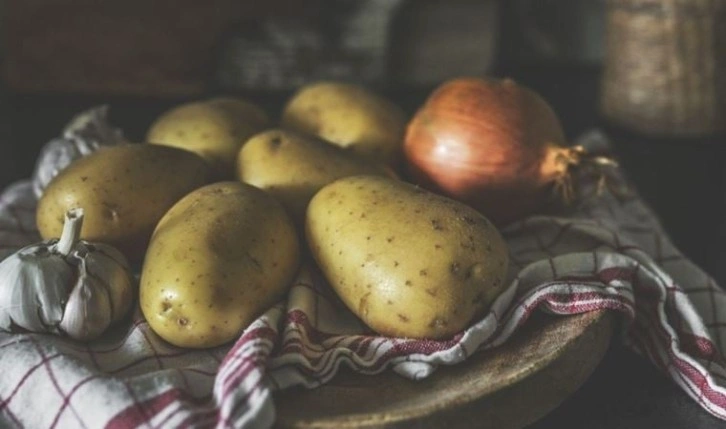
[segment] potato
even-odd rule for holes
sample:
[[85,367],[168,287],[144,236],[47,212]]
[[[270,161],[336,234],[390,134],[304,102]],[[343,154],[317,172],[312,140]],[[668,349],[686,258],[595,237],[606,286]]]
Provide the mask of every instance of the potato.
[[300,248],[294,226],[282,206],[275,199],[259,189],[237,182],[222,182],[206,186],[191,193],[174,205],[159,223],[152,238],[143,267],[140,284],[140,303],[143,313],[151,328],[164,339],[177,346],[196,348],[213,347],[233,340],[256,318],[282,298],[291,284],[299,264]]
[[221,179],[232,179],[234,175],[234,166],[237,153],[244,142],[251,136],[267,127],[269,123],[267,116],[259,107],[240,99],[230,98],[216,98],[210,100],[183,104],[164,113],[153,123],[147,133],[146,140],[151,143],[176,147],[194,152],[208,161]]
[[362,87],[350,84],[330,82],[321,82],[304,87],[287,102],[282,117],[282,123],[284,127],[320,137],[325,140],[343,147],[347,147],[360,154],[394,167],[400,162],[406,119],[404,112],[397,106],[380,96]]
[[70,208],[82,207],[86,213],[81,233],[81,238],[106,243],[116,247],[132,261],[140,261],[156,224],[172,205],[189,192],[206,184],[210,175],[208,165],[197,155],[183,150],[163,146],[140,144],[130,144],[114,147],[103,148],[92,154],[73,163],[52,180],[39,201],[36,214],[37,227],[42,237],[46,239],[61,236],[65,214]]
[[312,252],[328,281],[352,312],[375,331],[388,336],[440,339],[449,337],[467,327],[475,317],[482,314],[505,287],[508,253],[506,245],[496,228],[477,211],[460,203],[402,182],[374,176],[356,176],[341,179],[323,188],[310,202],[307,213],[306,234]]
[[365,174],[378,175],[392,175],[386,168],[343,149],[326,143],[311,136],[307,136],[291,131],[276,129],[263,132],[252,137],[242,148],[238,157],[238,176],[241,181],[265,190],[277,198],[286,208],[296,222],[302,226],[308,202],[320,188],[337,179],[348,176]]

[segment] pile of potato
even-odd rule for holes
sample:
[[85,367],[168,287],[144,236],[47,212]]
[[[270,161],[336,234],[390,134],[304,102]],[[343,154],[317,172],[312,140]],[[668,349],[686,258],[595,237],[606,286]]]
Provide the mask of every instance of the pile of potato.
[[485,311],[504,287],[508,253],[499,232],[485,217],[472,208],[400,180],[401,153],[407,117],[399,107],[364,88],[348,84],[325,82],[304,87],[289,100],[276,126],[259,107],[238,98],[218,98],[186,104],[166,112],[151,125],[144,143],[104,148],[72,164],[51,182],[37,205],[37,225],[43,238],[59,237],[66,210],[81,206],[86,212],[81,238],[113,245],[141,266],[140,306],[152,329],[166,340],[181,347],[212,347],[234,340],[254,319],[284,297],[304,259],[314,261],[346,305],[371,328],[384,335],[441,339],[459,332]]

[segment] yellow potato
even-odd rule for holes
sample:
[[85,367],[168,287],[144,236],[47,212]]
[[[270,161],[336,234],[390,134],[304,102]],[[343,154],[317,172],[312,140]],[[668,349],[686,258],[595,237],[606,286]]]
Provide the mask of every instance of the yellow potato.
[[306,234],[311,251],[330,284],[350,309],[375,331],[390,336],[440,339],[449,337],[461,331],[486,310],[504,288],[508,257],[506,245],[499,233],[490,222],[473,208],[402,182],[374,176],[356,176],[341,179],[323,188],[309,203],[306,222]]
[[282,298],[290,286],[299,264],[300,250],[297,235],[291,221],[280,204],[265,192],[251,186],[236,182],[220,182],[199,189],[186,196],[170,209],[156,228],[145,259],[140,284],[140,302],[143,313],[151,328],[164,339],[177,346],[196,348],[212,347],[234,340],[250,323]]
[[213,107],[224,110],[230,117],[236,120],[242,119],[250,125],[266,126],[269,125],[270,121],[266,113],[258,106],[250,102],[240,98],[239,97],[217,97],[206,100],[204,103]]
[[210,100],[183,104],[164,113],[153,123],[147,133],[146,140],[151,143],[176,147],[194,152],[209,161],[219,178],[231,179],[234,175],[234,165],[236,156],[243,143],[252,135],[266,128],[270,124],[267,115],[258,107],[241,99],[231,98],[216,98]]
[[400,160],[407,117],[400,108],[386,99],[360,86],[349,84],[330,82],[321,82],[304,87],[288,101],[282,116],[282,123],[284,127],[320,137],[325,140],[343,147],[349,148],[355,152],[396,168]]
[[274,196],[286,207],[293,218],[299,225],[303,224],[307,204],[317,191],[327,184],[346,176],[366,174],[379,175],[392,174],[383,166],[360,157],[350,152],[312,137],[285,130],[276,129],[263,132],[252,137],[242,148],[238,157],[238,178],[244,182],[265,190]]
[[197,155],[183,150],[162,146],[142,144],[130,144],[100,149],[96,152],[73,163],[50,182],[38,204],[36,216],[37,227],[42,237],[46,239],[61,236],[65,213],[70,209],[80,207],[84,209],[85,215],[80,238],[107,243],[116,247],[132,261],[141,260],[153,230],[159,220],[174,203],[191,191],[208,183],[210,174],[208,165]]

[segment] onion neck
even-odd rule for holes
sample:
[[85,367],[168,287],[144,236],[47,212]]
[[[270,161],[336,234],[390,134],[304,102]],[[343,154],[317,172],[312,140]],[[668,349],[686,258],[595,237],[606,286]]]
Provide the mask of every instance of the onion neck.
[[575,195],[575,190],[574,181],[572,175],[572,168],[578,166],[591,169],[595,172],[595,175],[599,181],[602,181],[606,175],[602,168],[617,168],[619,163],[610,157],[594,155],[588,152],[584,147],[580,145],[569,147],[565,147],[554,145],[548,145],[546,151],[540,173],[545,184],[555,183],[555,193],[567,203],[573,202]]
[[68,255],[79,238],[83,222],[84,213],[82,208],[76,208],[68,211],[65,216],[65,220],[61,236],[56,246],[57,252],[64,256]]
[[555,186],[555,192],[564,202],[569,203],[574,199],[574,185],[571,172],[571,168],[581,164],[583,157],[587,156],[586,150],[581,146],[565,147],[550,143],[546,148],[540,170],[540,176],[544,184],[549,184],[553,183]]

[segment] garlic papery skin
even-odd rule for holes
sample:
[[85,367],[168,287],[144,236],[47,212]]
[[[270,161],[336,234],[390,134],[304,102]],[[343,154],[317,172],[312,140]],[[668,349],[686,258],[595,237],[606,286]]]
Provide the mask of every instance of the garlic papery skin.
[[112,126],[108,120],[108,106],[102,105],[87,110],[74,117],[65,128],[61,136],[50,141],[41,150],[33,176],[33,190],[36,197],[40,197],[50,181],[75,160],[88,155],[102,147],[122,144],[126,141],[121,130]]
[[33,332],[65,334],[76,340],[87,341],[98,337],[112,324],[118,322],[127,314],[133,300],[134,285],[126,259],[119,251],[108,245],[83,241],[79,237],[83,222],[83,210],[79,208],[67,212],[62,237],[26,247],[0,262],[0,330],[11,331],[18,327]]

